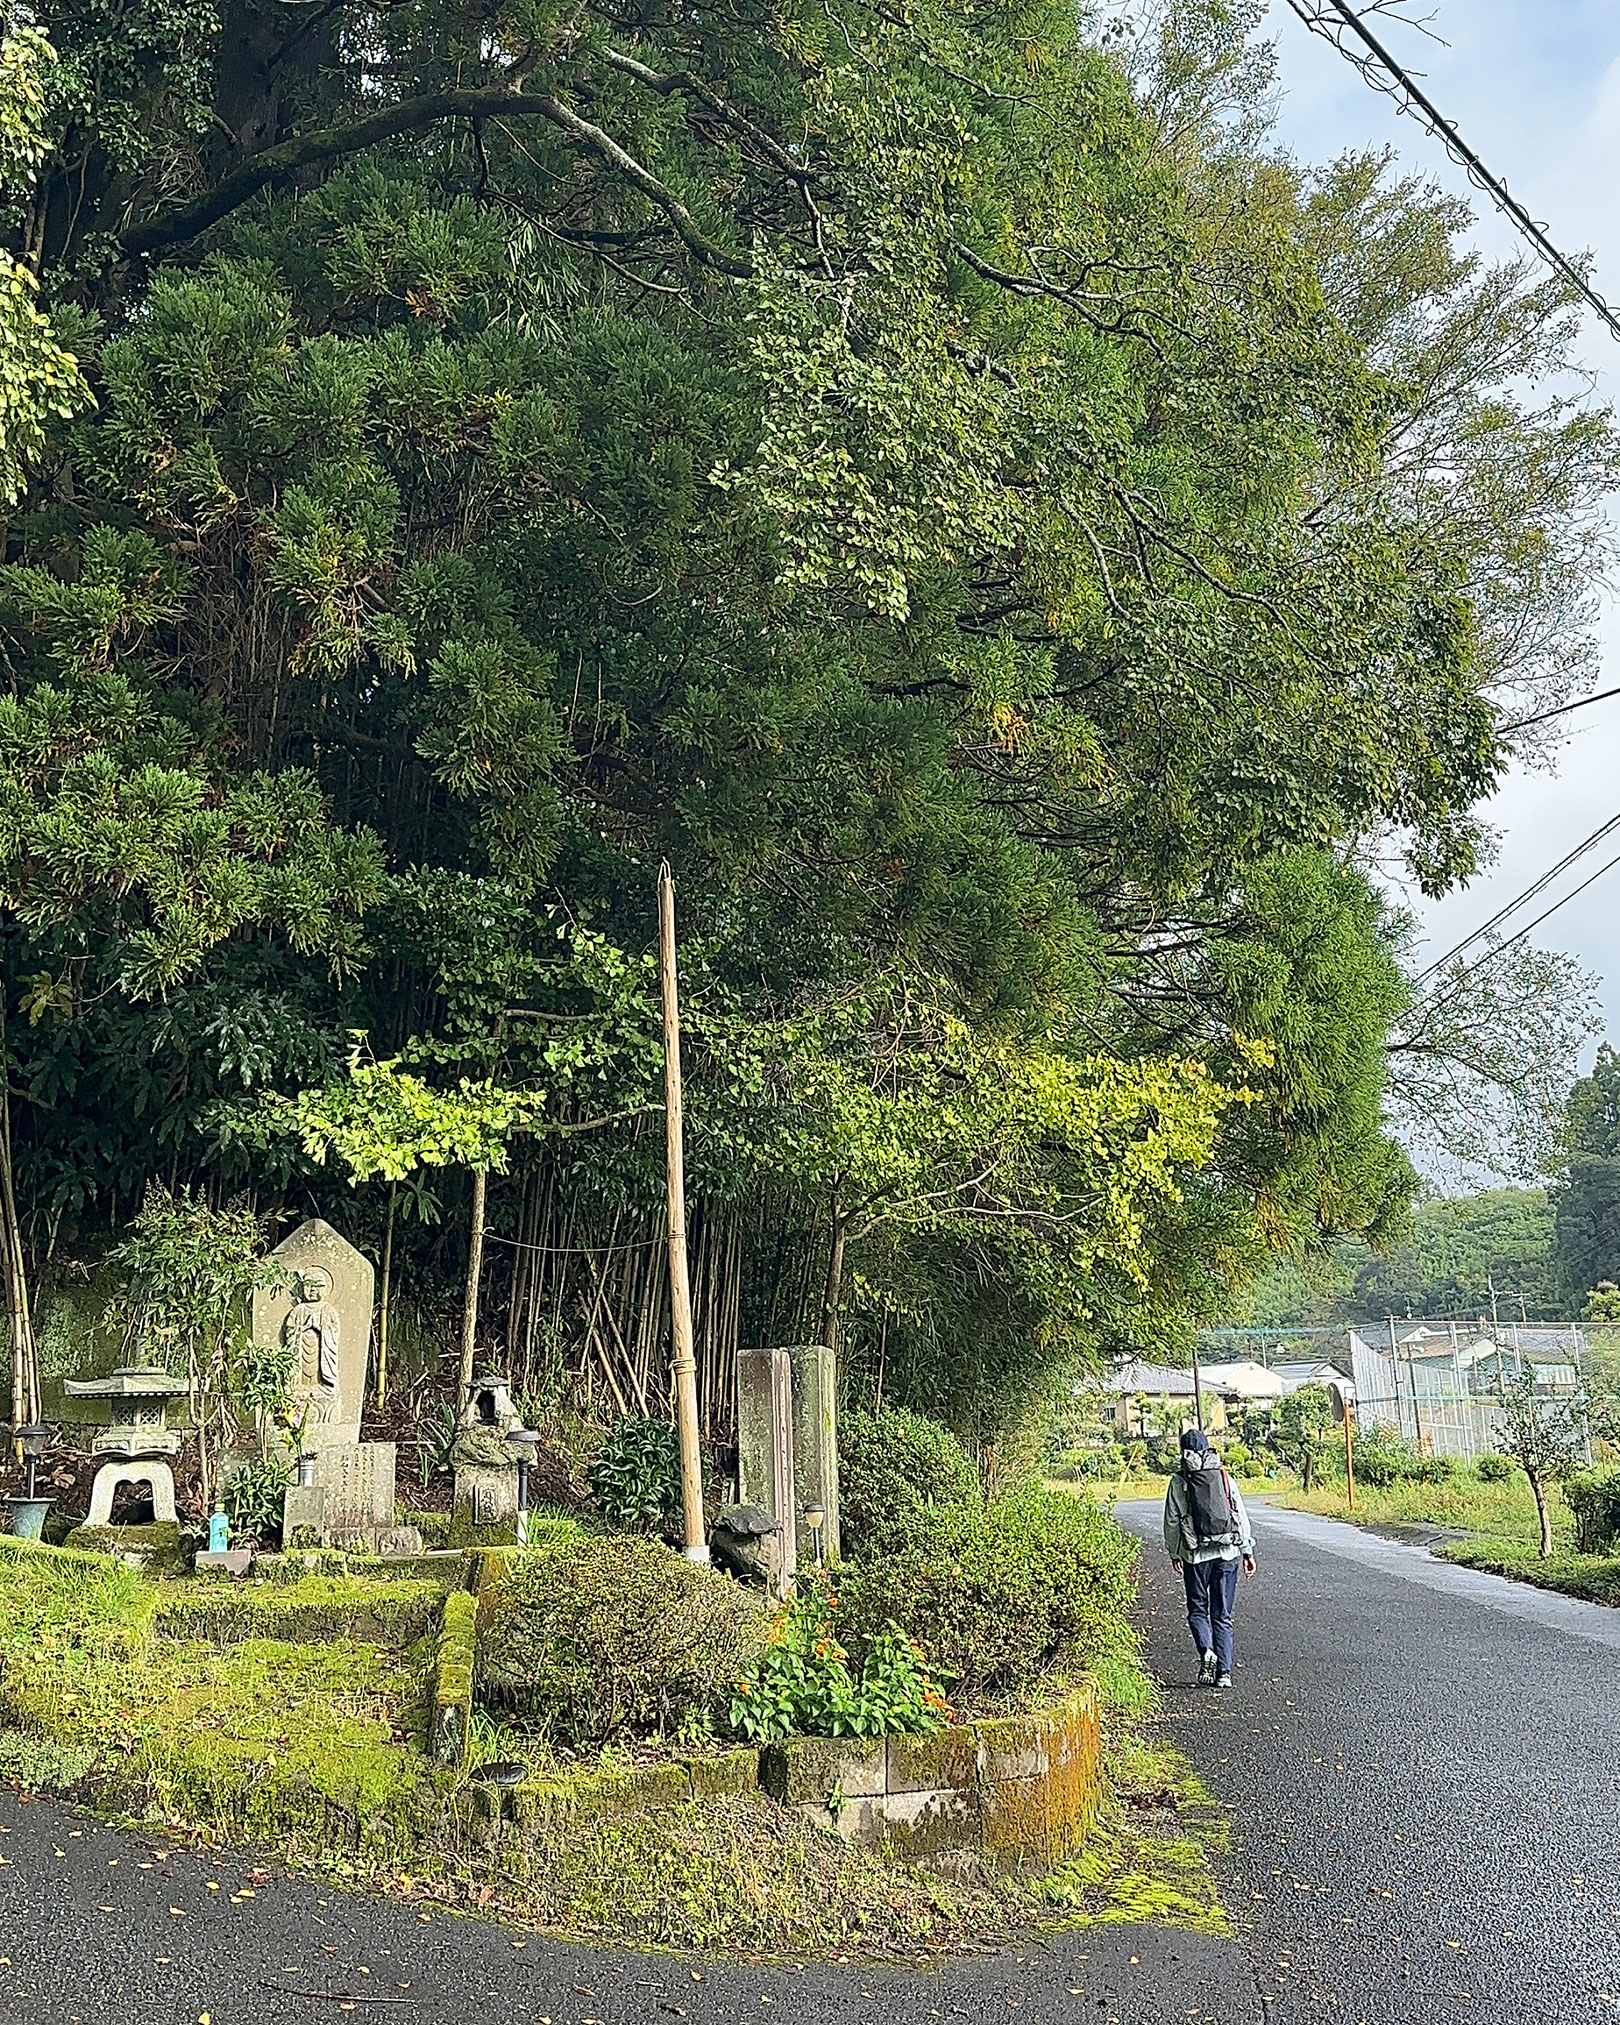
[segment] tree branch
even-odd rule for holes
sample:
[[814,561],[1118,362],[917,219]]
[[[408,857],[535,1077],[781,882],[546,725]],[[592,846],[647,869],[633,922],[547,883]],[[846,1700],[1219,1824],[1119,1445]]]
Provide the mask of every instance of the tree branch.
[[603,130],[550,94],[515,91],[503,85],[432,93],[381,110],[361,120],[299,136],[259,152],[237,166],[202,196],[130,227],[121,238],[125,255],[140,257],[189,242],[265,189],[282,184],[306,169],[349,157],[389,140],[453,118],[537,116],[550,122],[578,150],[591,154],[649,199],[663,214],[694,258],[711,269],[741,279],[753,273],[753,261],[708,238],[679,197]]

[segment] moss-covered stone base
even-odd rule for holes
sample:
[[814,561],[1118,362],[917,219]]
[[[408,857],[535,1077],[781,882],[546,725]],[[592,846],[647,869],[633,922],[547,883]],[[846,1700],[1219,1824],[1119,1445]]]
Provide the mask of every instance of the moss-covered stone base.
[[70,1550],[108,1555],[123,1565],[156,1574],[180,1574],[188,1571],[191,1552],[195,1552],[196,1542],[187,1543],[178,1522],[163,1521],[144,1524],[97,1526],[82,1525],[72,1528],[62,1544]]

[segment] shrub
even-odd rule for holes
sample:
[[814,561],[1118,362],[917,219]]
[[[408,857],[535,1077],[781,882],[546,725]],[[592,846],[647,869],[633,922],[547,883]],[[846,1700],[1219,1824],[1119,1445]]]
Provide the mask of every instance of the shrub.
[[1371,1488],[1390,1488],[1402,1483],[1420,1480],[1425,1459],[1411,1441],[1382,1426],[1374,1425],[1359,1433],[1354,1443],[1354,1463],[1357,1479]]
[[262,1544],[281,1539],[284,1495],[292,1479],[289,1469],[278,1457],[244,1457],[233,1466],[222,1487],[222,1502],[230,1520],[233,1542],[249,1538]]
[[841,1572],[839,1618],[843,1638],[859,1658],[897,1622],[919,1641],[956,1700],[971,1706],[1022,1699],[1074,1677],[1094,1659],[1135,1650],[1126,1615],[1133,1600],[1132,1570],[1138,1548],[1106,1514],[1088,1501],[1040,1489],[1024,1489],[983,1509],[941,1513],[932,1537]]
[[1491,1483],[1504,1483],[1519,1477],[1519,1467],[1511,1458],[1493,1451],[1488,1451],[1475,1459],[1474,1472],[1480,1481]]
[[835,1630],[837,1596],[825,1575],[801,1580],[796,1595],[774,1620],[765,1653],[736,1685],[728,1711],[728,1726],[735,1735],[762,1742],[794,1735],[867,1738],[896,1734],[929,1734],[943,1727],[948,1713],[944,1695],[930,1675],[923,1649],[896,1624],[870,1641],[857,1675]]
[[929,1536],[945,1514],[959,1515],[982,1507],[977,1469],[957,1437],[938,1423],[904,1409],[888,1408],[876,1412],[850,1408],[841,1418],[839,1433],[840,1538],[844,1553],[854,1557],[895,1548]]
[[680,1448],[674,1429],[660,1419],[630,1417],[620,1420],[608,1433],[588,1472],[592,1492],[609,1522],[631,1532],[658,1531],[681,1503]]
[[1620,1465],[1572,1473],[1565,1485],[1565,1495],[1575,1518],[1575,1543],[1577,1552],[1589,1554],[1613,1553],[1620,1545]]
[[770,1618],[758,1596],[651,1540],[626,1535],[592,1538],[571,1527],[563,1538],[503,1557],[503,1571],[489,1595],[478,1653],[480,1688],[484,1698],[567,1746],[583,1747],[618,1737],[672,1732],[720,1713],[736,1679],[753,1664],[764,1644]]
[[1253,1463],[1253,1459],[1250,1449],[1241,1441],[1235,1440],[1225,1443],[1221,1450],[1223,1462],[1228,1472],[1235,1476],[1245,1474],[1249,1471]]

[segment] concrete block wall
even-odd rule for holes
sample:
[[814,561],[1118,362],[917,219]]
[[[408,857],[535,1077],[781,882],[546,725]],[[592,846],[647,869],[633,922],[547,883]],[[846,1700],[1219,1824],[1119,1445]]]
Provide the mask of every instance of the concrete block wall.
[[933,1736],[879,1741],[793,1739],[767,1747],[761,1756],[760,1783],[773,1797],[861,1847],[889,1844],[901,1855],[923,1856],[954,1849],[980,1849],[1010,1864],[1049,1868],[1080,1847],[1095,1819],[1103,1789],[1100,1715],[1096,1692],[1088,1686],[1049,1711],[958,1726]]

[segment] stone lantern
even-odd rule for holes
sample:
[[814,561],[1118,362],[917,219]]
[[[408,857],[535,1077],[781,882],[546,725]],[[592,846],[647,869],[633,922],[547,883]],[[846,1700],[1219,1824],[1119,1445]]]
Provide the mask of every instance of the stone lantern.
[[[110,1419],[97,1428],[91,1443],[92,1457],[102,1459],[93,1482],[88,1517],[69,1537],[68,1544],[119,1553],[122,1557],[141,1560],[171,1556],[178,1549],[178,1525],[171,1458],[181,1447],[182,1434],[166,1424],[169,1401],[188,1395],[189,1382],[154,1366],[124,1366],[104,1378],[64,1382],[67,1395],[104,1402]],[[144,1484],[150,1491],[155,1519],[150,1526],[113,1526],[112,1511],[116,1490],[123,1484]]]
[[471,1379],[459,1409],[457,1434],[452,1450],[454,1485],[451,1545],[496,1544],[517,1538],[519,1503],[519,1452],[509,1444],[507,1436],[522,1429],[522,1416],[513,1402],[508,1378],[488,1368]]

